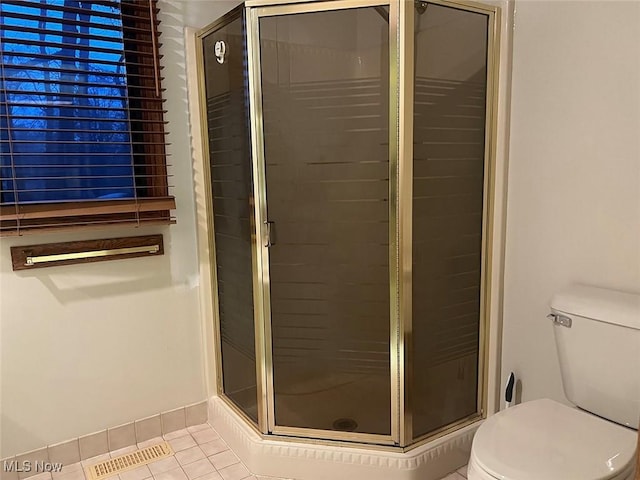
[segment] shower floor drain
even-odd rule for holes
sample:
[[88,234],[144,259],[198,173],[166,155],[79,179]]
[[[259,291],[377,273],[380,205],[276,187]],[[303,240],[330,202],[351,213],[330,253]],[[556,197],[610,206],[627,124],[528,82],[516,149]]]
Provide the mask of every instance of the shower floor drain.
[[98,464],[87,467],[87,473],[89,478],[93,480],[100,480],[126,471],[131,470],[163,458],[173,455],[173,451],[167,442],[162,443],[141,449],[98,463]]
[[356,430],[358,426],[357,422],[353,419],[349,418],[340,418],[333,422],[332,426],[334,430],[350,432]]

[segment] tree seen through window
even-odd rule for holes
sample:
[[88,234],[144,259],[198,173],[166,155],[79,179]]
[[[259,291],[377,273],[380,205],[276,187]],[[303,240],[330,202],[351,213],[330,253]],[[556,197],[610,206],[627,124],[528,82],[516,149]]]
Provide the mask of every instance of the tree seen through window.
[[1,204],[134,198],[136,195],[134,149],[131,130],[121,6],[119,1],[90,1],[68,0],[17,1],[1,0],[0,5],[0,59],[1,63],[0,108],[0,146]]

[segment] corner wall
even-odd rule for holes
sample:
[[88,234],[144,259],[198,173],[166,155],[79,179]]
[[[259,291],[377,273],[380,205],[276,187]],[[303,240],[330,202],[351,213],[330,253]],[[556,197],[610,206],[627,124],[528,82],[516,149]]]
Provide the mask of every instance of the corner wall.
[[[195,2],[160,0],[164,83],[170,147],[171,178],[177,203],[177,225],[165,228],[115,229],[86,233],[45,235],[1,239],[0,244],[0,459],[206,399],[208,395],[205,381],[203,327],[208,320],[201,315],[199,302],[200,286],[196,244],[195,209],[187,97],[184,25],[204,26],[239,3],[213,0]],[[59,267],[16,273],[11,270],[10,246],[143,234],[164,233],[165,256]]]
[[509,173],[502,369],[504,377],[512,370],[522,382],[522,401],[545,397],[565,402],[551,324],[546,318],[551,298],[555,292],[575,282],[632,292],[640,292],[640,3],[608,1],[517,1],[515,17]]

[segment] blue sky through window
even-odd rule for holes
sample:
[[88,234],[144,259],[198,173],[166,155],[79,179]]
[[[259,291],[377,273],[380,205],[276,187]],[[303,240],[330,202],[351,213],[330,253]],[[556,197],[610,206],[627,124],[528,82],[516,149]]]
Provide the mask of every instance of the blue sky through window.
[[127,102],[126,73],[122,27],[118,2],[107,4],[75,0],[41,0],[10,5],[0,1],[0,74],[0,162],[2,204],[38,202],[90,200],[134,197],[134,179],[133,156]]

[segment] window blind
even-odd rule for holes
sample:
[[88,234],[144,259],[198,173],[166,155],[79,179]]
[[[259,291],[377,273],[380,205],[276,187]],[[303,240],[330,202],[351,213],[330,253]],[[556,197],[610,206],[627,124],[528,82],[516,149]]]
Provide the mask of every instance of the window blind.
[[170,211],[176,207],[168,180],[164,110],[156,0],[0,0],[0,235],[20,235],[52,230],[123,225],[175,223]]

